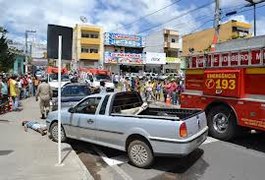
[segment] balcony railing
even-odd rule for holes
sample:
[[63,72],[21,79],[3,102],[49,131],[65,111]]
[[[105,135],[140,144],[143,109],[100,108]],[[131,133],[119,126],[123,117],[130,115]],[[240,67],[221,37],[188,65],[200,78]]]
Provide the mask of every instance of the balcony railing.
[[98,53],[81,53],[80,55],[80,59],[93,60],[99,60],[100,58],[100,54]]

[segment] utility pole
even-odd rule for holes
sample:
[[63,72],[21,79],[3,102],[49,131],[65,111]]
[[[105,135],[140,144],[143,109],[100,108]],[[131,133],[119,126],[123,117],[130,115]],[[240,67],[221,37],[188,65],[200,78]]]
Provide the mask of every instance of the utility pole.
[[28,51],[28,33],[36,33],[36,31],[30,30],[26,30],[25,33],[25,52],[24,50],[25,56],[25,72],[27,75],[28,71],[28,54],[29,56]]
[[215,0],[215,5],[216,3],[215,8],[214,22],[214,26],[215,32],[213,39],[211,47],[211,51],[215,51],[215,45],[218,41],[219,37],[220,24],[221,18],[220,1],[221,0]]

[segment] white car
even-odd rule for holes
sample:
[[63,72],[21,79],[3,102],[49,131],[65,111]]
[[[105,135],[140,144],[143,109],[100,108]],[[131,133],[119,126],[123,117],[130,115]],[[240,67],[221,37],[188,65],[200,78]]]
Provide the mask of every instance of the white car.
[[85,82],[89,84],[91,87],[95,88],[99,88],[100,86],[100,82],[103,81],[105,82],[105,87],[106,85],[107,92],[114,92],[115,86],[113,82],[111,80],[110,76],[102,74],[97,74],[99,75],[89,75],[88,78],[90,79],[85,79]]
[[[48,82],[51,87],[53,92],[53,96],[56,97],[58,94],[59,83],[58,80],[58,75],[56,74],[48,74]],[[65,85],[71,83],[70,80],[69,76],[67,75],[61,75],[61,88]]]

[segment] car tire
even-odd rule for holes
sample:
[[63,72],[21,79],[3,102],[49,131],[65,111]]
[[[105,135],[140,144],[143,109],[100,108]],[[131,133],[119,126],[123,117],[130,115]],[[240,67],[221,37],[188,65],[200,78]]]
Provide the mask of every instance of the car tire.
[[129,144],[128,149],[127,151],[130,162],[137,167],[143,168],[147,168],[151,166],[154,160],[154,156],[151,147],[146,142],[139,140],[134,140]]
[[[51,125],[50,130],[50,134],[53,141],[58,142],[58,124],[59,123],[55,122]],[[66,142],[67,139],[65,131],[62,125],[61,128],[61,142]]]
[[212,137],[223,140],[229,140],[233,138],[238,135],[239,131],[239,127],[237,125],[236,117],[232,109],[226,106],[220,105],[222,106],[217,106],[212,108],[207,115],[207,122],[209,129],[209,133]]

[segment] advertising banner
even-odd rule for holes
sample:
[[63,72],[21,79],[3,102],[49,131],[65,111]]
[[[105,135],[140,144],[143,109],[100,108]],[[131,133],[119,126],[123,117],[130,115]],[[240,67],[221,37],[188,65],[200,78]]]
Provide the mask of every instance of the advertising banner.
[[144,38],[143,36],[135,35],[122,34],[118,33],[114,33],[106,32],[104,36],[104,44],[107,45],[121,46],[132,47],[144,47],[145,45]]
[[181,63],[181,59],[180,58],[170,57],[166,57],[166,63]]
[[143,61],[142,54],[126,53],[121,53],[109,52],[105,52],[104,62],[108,64],[118,64],[116,63],[123,64],[133,64],[131,65],[143,64]]
[[166,64],[166,54],[164,53],[159,53],[147,52],[145,55],[145,63],[148,64]]

